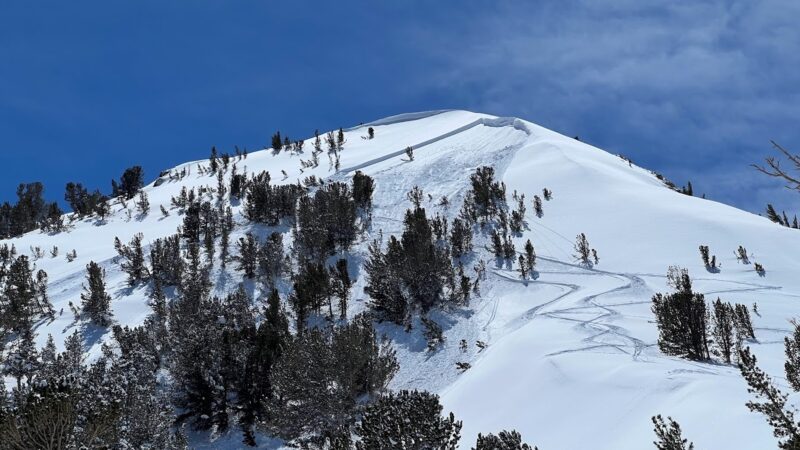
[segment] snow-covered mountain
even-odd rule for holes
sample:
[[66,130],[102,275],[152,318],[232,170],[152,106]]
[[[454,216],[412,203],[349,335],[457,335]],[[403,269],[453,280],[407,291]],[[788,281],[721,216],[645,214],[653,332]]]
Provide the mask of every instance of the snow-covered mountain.
[[[524,282],[513,268],[497,267],[488,248],[489,234],[477,234],[473,263],[488,261],[487,277],[467,307],[435,313],[447,339],[440,350],[428,353],[419,333],[382,323],[381,328],[394,342],[401,368],[389,386],[393,389],[417,388],[439,393],[445,409],[464,422],[461,448],[469,448],[477,434],[514,428],[541,449],[642,449],[653,440],[651,416],[658,414],[675,418],[698,449],[738,449],[775,448],[776,441],[764,419],[744,406],[750,395],[735,365],[693,362],[662,354],[656,345],[658,331],[650,307],[653,293],[667,291],[665,273],[672,264],[689,269],[695,288],[708,298],[759,306],[753,319],[757,341],[749,343],[763,368],[783,384],[783,337],[791,331],[790,319],[800,314],[800,233],[753,214],[709,200],[688,196],[670,189],[652,173],[620,157],[523,120],[462,111],[437,111],[394,116],[346,130],[339,171],[323,160],[317,168],[301,168],[309,153],[257,151],[236,162],[239,173],[270,172],[274,184],[296,183],[312,175],[325,180],[349,180],[358,169],[376,180],[371,230],[357,241],[351,261],[364,262],[369,242],[379,235],[401,234],[404,212],[411,206],[406,194],[416,185],[425,192],[424,208],[455,219],[468,189],[470,176],[479,166],[492,166],[509,193],[525,194],[528,202],[545,187],[554,193],[539,218],[529,206],[524,232],[514,240],[518,249],[530,238],[538,256],[538,278]],[[83,329],[93,356],[111,332],[75,321],[68,303],[78,304],[89,260],[105,267],[115,323],[136,326],[152,313],[145,286],[129,287],[117,261],[114,238],[127,242],[139,232],[146,243],[175,233],[183,218],[169,203],[183,188],[216,187],[216,176],[196,170],[209,162],[204,159],[172,168],[172,174],[187,168],[191,174],[179,180],[159,179],[145,187],[152,211],[143,218],[117,203],[107,220],[87,219],[73,222],[68,231],[52,234],[36,231],[0,243],[12,244],[23,254],[38,246],[47,254],[35,263],[49,275],[48,293],[58,315],[54,321],[37,324],[39,346],[52,334],[58,346],[76,329]],[[242,273],[216,266],[211,276],[216,294],[230,292],[242,281]],[[599,263],[590,268],[575,263],[574,241],[583,232],[599,255]],[[363,270],[353,288],[349,314],[366,308]],[[236,225],[232,243],[253,227],[242,215],[242,205],[232,204]],[[750,264],[741,264],[733,253],[741,244],[767,272],[761,277]],[[707,244],[721,266],[718,272],[707,271],[697,250]],[[257,285],[247,285],[256,299],[264,296]],[[62,255],[74,249],[78,258],[68,263]],[[46,252],[56,246],[62,254],[52,259]],[[455,362],[469,362],[470,369],[461,372]],[[286,244],[291,244],[291,230],[284,226]],[[408,145],[414,149],[413,161],[405,157]],[[374,128],[374,139],[366,139],[368,126]],[[477,340],[489,344],[484,351],[475,346]],[[167,217],[158,212],[160,205],[171,212]],[[441,197],[447,197],[450,206],[439,206]]]

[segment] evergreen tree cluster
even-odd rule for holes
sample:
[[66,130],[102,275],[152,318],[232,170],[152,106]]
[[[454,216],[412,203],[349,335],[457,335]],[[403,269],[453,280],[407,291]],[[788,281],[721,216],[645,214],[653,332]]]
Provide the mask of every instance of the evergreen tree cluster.
[[133,199],[144,185],[144,173],[141,166],[132,166],[124,171],[118,183],[116,180],[112,180],[112,197],[117,197],[121,196],[126,200]]
[[772,204],[768,204],[766,210],[767,218],[773,222],[787,227],[796,229],[800,228],[798,222],[796,214],[791,222],[787,216],[785,210],[779,215],[775,209]]
[[427,312],[430,308],[444,304],[463,301],[469,295],[461,292],[461,286],[456,284],[456,274],[451,262],[451,251],[446,238],[446,222],[444,218],[427,219],[425,208],[416,207],[407,211],[404,220],[404,230],[399,240],[394,236],[390,236],[384,252],[380,241],[376,240],[369,247],[370,256],[364,267],[368,278],[365,290],[371,297],[371,307],[383,319],[400,324],[409,324],[412,314],[416,311]]
[[295,247],[298,257],[302,261],[322,261],[336,251],[347,251],[355,240],[358,230],[356,225],[357,215],[357,208],[350,185],[339,182],[327,183],[316,191],[313,196],[305,195],[300,197],[297,207],[294,234]]
[[43,184],[39,182],[19,184],[16,192],[17,202],[13,205],[7,201],[0,205],[0,239],[15,237],[41,227],[45,231],[58,232],[63,229],[62,211],[56,202],[48,203],[43,198],[44,188]]
[[748,308],[744,305],[726,303],[718,299],[712,303],[712,309],[708,310],[703,293],[692,292],[692,283],[687,271],[676,267],[670,267],[667,277],[670,285],[674,288],[674,292],[670,294],[657,293],[652,300],[652,310],[655,315],[659,333],[658,343],[660,350],[667,354],[695,360],[709,360],[711,353],[710,349],[726,363],[732,363],[732,356],[737,354],[743,341],[756,339]]
[[[278,225],[283,218],[294,216],[295,204],[305,191],[303,187],[294,184],[284,185],[270,185],[271,178],[268,172],[263,172],[246,181],[245,195],[245,216],[251,221],[263,223],[272,226]],[[234,195],[233,187],[230,195]]]
[[83,363],[84,353],[80,335],[76,333],[67,338],[64,352],[58,353],[51,336],[42,351],[37,351],[30,340],[27,354],[18,353],[6,364],[6,373],[17,380],[8,398],[5,389],[0,390],[0,449],[44,448],[51,449],[86,448],[132,448],[187,449],[185,436],[172,427],[172,408],[168,399],[160,389],[157,377],[159,361],[151,328],[147,324],[133,330],[116,327],[114,331],[115,340],[113,344],[104,344],[101,356],[89,366]]
[[35,321],[45,318],[54,319],[54,312],[47,295],[47,274],[41,270],[37,271],[26,255],[17,255],[15,248],[3,244],[0,248],[0,338],[4,341],[6,336],[12,333],[19,337],[25,334],[30,334]]
[[109,198],[97,190],[91,193],[80,183],[70,182],[66,184],[64,199],[69,205],[73,212],[79,219],[93,214],[100,215],[107,214],[105,210]]
[[489,220],[498,217],[501,213],[505,214],[507,208],[506,201],[506,188],[504,183],[494,180],[494,168],[487,166],[483,166],[478,168],[470,177],[471,189],[468,193],[464,203],[462,216],[469,218],[471,223],[475,223],[479,221],[483,225]]

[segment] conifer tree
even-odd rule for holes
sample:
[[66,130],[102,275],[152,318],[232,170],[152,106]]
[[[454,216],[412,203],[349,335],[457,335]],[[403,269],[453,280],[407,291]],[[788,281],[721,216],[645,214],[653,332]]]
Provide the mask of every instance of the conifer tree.
[[216,173],[219,167],[219,165],[217,151],[215,147],[216,146],[212,146],[211,153],[209,159],[209,166],[212,173]]
[[306,263],[294,277],[293,292],[290,298],[290,303],[295,313],[296,325],[297,330],[301,331],[305,329],[306,320],[309,316],[311,312],[320,313],[323,306],[328,303],[329,309],[329,317],[332,317],[331,290],[329,274],[322,264],[318,263]]
[[691,281],[686,271],[682,271],[671,280],[676,289],[674,293],[665,295],[658,293],[653,297],[652,311],[654,312],[659,332],[658,344],[660,349],[666,354],[680,356],[695,360],[705,360],[709,357],[706,315],[706,306],[703,294],[692,292]]
[[493,229],[491,236],[492,246],[492,250],[496,258],[500,259],[504,257],[503,243],[500,235],[496,229]]
[[472,231],[468,225],[460,217],[453,220],[450,237],[451,250],[453,257],[458,258],[472,251]]
[[733,316],[737,334],[743,339],[755,339],[755,335],[748,308],[742,304],[736,304],[733,308]]
[[724,303],[718,298],[713,304],[713,310],[712,321],[713,325],[712,332],[713,339],[718,354],[722,357],[724,362],[730,364],[735,345],[734,338],[734,326],[735,320],[733,307],[728,303]]
[[5,330],[9,330],[19,335],[31,329],[34,321],[38,316],[51,316],[52,308],[46,297],[46,284],[38,283],[34,277],[33,269],[29,263],[28,256],[21,255],[12,260],[5,272],[5,281],[2,291],[2,302],[0,302],[0,323]]
[[110,307],[111,297],[107,294],[105,284],[105,274],[103,269],[94,261],[90,261],[87,266],[86,285],[84,285],[84,291],[81,295],[82,305],[83,312],[95,323],[100,326],[109,326],[111,315]]
[[139,282],[146,280],[150,276],[145,265],[145,259],[142,244],[143,234],[137,233],[132,238],[128,245],[123,245],[119,239],[115,236],[114,247],[123,261],[120,265],[122,270],[128,274],[128,283],[132,286]]
[[283,141],[282,141],[280,132],[278,130],[272,137],[272,147],[275,152],[282,150],[283,145]]
[[143,191],[139,191],[139,197],[136,203],[137,210],[141,216],[145,216],[149,213],[150,207],[149,200],[147,194]]
[[243,271],[246,277],[251,279],[255,278],[258,260],[258,243],[255,237],[252,233],[248,232],[245,236],[239,239],[239,255],[237,258],[238,263],[237,270]]
[[576,259],[581,263],[585,265],[590,265],[591,263],[590,259],[591,251],[588,241],[584,233],[580,233],[576,238],[576,242],[574,246],[576,254],[574,255]]
[[535,268],[536,260],[536,254],[533,246],[530,240],[527,240],[524,249],[524,258],[523,260],[526,267],[526,270],[529,275],[533,275],[533,272]]
[[795,320],[792,321],[793,329],[792,335],[784,338],[786,360],[784,366],[786,377],[788,382],[794,391],[800,392],[800,324]]
[[400,391],[396,393],[390,392],[366,407],[360,423],[355,429],[355,433],[360,439],[355,446],[359,450],[386,450],[404,448],[455,450],[460,439],[461,421],[457,421],[451,412],[448,417],[441,417],[442,408],[437,395],[422,391]]
[[505,430],[498,433],[498,435],[490,434],[484,436],[479,433],[477,439],[476,446],[471,450],[538,450],[538,447],[533,447],[523,442],[520,433],[514,430],[510,431],[505,431]]
[[680,425],[668,416],[666,423],[660,414],[651,418],[655,428],[654,430],[658,438],[654,443],[658,450],[694,450],[693,444],[686,439],[683,438]]
[[342,128],[339,128],[337,135],[336,145],[337,151],[341,152],[343,150],[343,146],[345,142],[345,138],[344,133]]
[[221,267],[225,269],[229,256],[230,234],[233,229],[233,220],[231,207],[227,206],[221,220],[220,227],[220,259]]
[[534,211],[537,217],[540,218],[543,216],[543,211],[542,202],[541,198],[537,195],[534,195],[533,203]]
[[119,195],[123,195],[126,200],[132,199],[144,185],[144,173],[141,166],[132,166],[124,171],[120,179],[118,187]]
[[24,329],[12,346],[4,362],[2,375],[8,375],[15,378],[18,392],[22,390],[22,381],[25,377],[29,383],[37,372],[38,360],[38,351],[35,343],[33,331],[29,329]]
[[765,415],[768,423],[773,429],[773,435],[779,439],[778,448],[785,450],[795,450],[800,448],[800,424],[796,422],[794,414],[796,411],[792,408],[787,407],[787,396],[776,387],[769,376],[757,366],[757,358],[751,354],[748,347],[739,351],[739,366],[741,373],[748,385],[748,392],[755,395],[757,401],[749,401],[746,405],[750,410]]
[[331,269],[331,288],[333,295],[339,299],[338,307],[340,320],[345,320],[347,313],[347,303],[352,285],[352,281],[349,276],[347,260],[344,258],[337,260],[335,267]]
[[372,205],[372,197],[375,187],[374,179],[369,176],[364,174],[360,171],[356,171],[353,177],[353,198],[358,208],[367,211],[371,209]]

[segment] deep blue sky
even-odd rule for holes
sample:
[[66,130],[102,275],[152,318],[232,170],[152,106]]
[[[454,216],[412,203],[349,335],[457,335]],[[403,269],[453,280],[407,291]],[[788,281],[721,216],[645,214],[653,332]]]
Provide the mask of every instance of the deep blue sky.
[[391,1],[283,2],[253,1],[4,1],[0,7],[0,200],[12,200],[18,182],[43,180],[48,198],[60,200],[67,180],[109,190],[110,179],[132,164],[143,165],[149,181],[161,170],[187,160],[205,158],[211,146],[230,151],[237,145],[251,149],[262,147],[277,128],[293,137],[403,112],[447,108],[463,108],[507,116],[518,116],[632,158],[636,163],[663,173],[680,185],[690,178],[698,193],[757,212],[770,200],[780,209],[800,210],[800,194],[791,193],[747,167],[770,152],[769,138],[800,153],[800,4],[797,0],[648,2],[638,0],[577,2]]

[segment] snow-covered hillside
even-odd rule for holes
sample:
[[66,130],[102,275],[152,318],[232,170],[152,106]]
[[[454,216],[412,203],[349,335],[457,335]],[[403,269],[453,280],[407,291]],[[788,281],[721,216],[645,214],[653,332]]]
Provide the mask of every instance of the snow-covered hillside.
[[[494,265],[486,234],[477,235],[473,262],[488,261],[487,277],[468,307],[434,315],[445,329],[446,342],[438,352],[427,352],[418,332],[407,333],[400,327],[382,324],[380,329],[394,340],[401,368],[390,385],[391,389],[418,388],[440,393],[445,409],[464,422],[461,447],[469,449],[477,434],[515,428],[543,450],[587,448],[617,450],[646,448],[653,439],[650,417],[656,414],[675,417],[698,449],[737,449],[776,448],[775,439],[763,418],[744,407],[750,396],[736,366],[688,361],[662,354],[656,345],[657,331],[650,308],[653,293],[667,291],[665,273],[671,264],[688,268],[695,287],[708,298],[759,306],[753,318],[757,341],[750,344],[762,367],[783,384],[783,338],[790,330],[789,320],[800,313],[800,234],[755,215],[713,201],[687,196],[669,189],[650,172],[599,149],[522,120],[461,111],[438,111],[394,116],[347,130],[338,172],[324,160],[316,168],[300,168],[309,155],[259,150],[236,162],[239,173],[270,172],[274,184],[296,183],[311,175],[328,180],[348,180],[357,169],[375,178],[373,221],[369,235],[359,238],[352,261],[364,261],[368,244],[381,230],[384,236],[401,233],[404,213],[411,205],[405,194],[417,185],[425,192],[424,208],[455,218],[469,186],[469,177],[479,166],[492,166],[510,193],[525,194],[527,203],[545,187],[554,192],[539,218],[529,205],[525,230],[515,241],[518,250],[530,238],[536,249],[538,279],[523,282],[515,270]],[[129,216],[119,204],[104,222],[92,219],[74,222],[68,231],[50,235],[36,231],[8,241],[22,253],[59,247],[61,255],[37,259],[36,266],[49,274],[48,293],[57,313],[56,321],[39,323],[36,329],[39,346],[52,334],[58,346],[76,329],[82,329],[93,355],[111,332],[75,321],[68,304],[79,304],[86,263],[93,260],[105,267],[115,322],[126,326],[141,323],[150,312],[146,287],[129,287],[116,259],[114,237],[127,243],[135,233],[143,232],[145,243],[173,234],[183,219],[169,202],[184,187],[216,186],[216,176],[197,172],[199,160],[173,168],[173,173],[188,168],[192,174],[179,180],[166,179],[145,187],[152,209],[146,217]],[[579,233],[584,233],[601,260],[592,269],[576,264],[573,245]],[[241,273],[216,266],[211,276],[217,293],[232,291],[241,281]],[[717,274],[705,270],[697,246],[707,244],[722,266]],[[739,263],[733,252],[742,244],[767,271],[761,277],[750,264]],[[365,309],[363,270],[355,285],[349,313]],[[232,242],[254,227],[241,214],[242,206],[234,204],[235,231]],[[62,255],[74,249],[78,258],[68,263]],[[414,147],[414,161],[405,158],[404,148]],[[469,362],[472,367],[462,373],[454,363]],[[254,285],[248,286],[257,299],[265,294]],[[481,340],[489,346],[480,352],[474,343]],[[286,245],[291,244],[291,232],[284,227]],[[362,139],[373,126],[375,139]],[[448,207],[438,206],[442,196],[449,200]],[[459,347],[462,338],[469,344],[466,352]],[[162,217],[159,205],[171,211]]]

